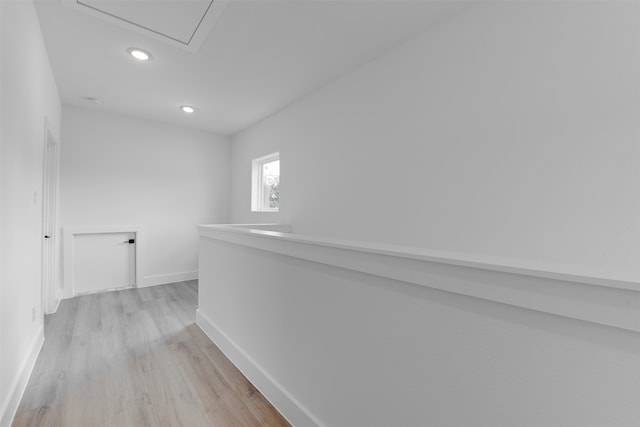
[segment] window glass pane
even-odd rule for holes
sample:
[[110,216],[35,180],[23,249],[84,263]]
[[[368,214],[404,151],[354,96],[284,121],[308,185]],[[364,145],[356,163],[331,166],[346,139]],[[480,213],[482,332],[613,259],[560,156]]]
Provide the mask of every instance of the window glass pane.
[[263,194],[262,207],[265,208],[279,208],[279,186],[280,164],[279,159],[271,162],[265,163],[262,166],[262,181],[263,189],[262,196]]

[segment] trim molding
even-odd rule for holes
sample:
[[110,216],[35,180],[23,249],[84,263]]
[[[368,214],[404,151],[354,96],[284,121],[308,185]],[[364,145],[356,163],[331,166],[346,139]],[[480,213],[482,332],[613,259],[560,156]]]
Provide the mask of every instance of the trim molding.
[[225,334],[204,314],[200,310],[196,310],[196,323],[200,328],[219,348],[265,397],[291,424],[297,427],[308,427],[322,426],[322,424],[317,420],[292,396]]
[[54,305],[54,308],[52,312],[47,314],[55,314],[57,311],[61,302],[61,299],[56,298]]
[[[260,230],[277,232],[286,233],[291,233],[292,229],[290,225],[285,224],[269,223],[265,223],[261,224],[218,224],[214,227],[221,227],[225,229],[236,229],[245,230],[249,229],[256,230]],[[203,227],[209,227],[208,225]]]
[[166,284],[171,283],[179,282],[198,279],[199,275],[199,270],[194,270],[192,271],[180,272],[176,273],[148,276],[144,277],[142,283],[139,283],[137,287],[146,287]]
[[467,256],[439,251],[388,245],[372,244],[269,231],[267,226],[261,230],[249,228],[252,226],[198,225],[201,238],[208,238],[367,274],[524,308],[633,331],[640,332],[640,282],[621,278],[613,278],[587,274],[583,271],[570,271],[558,269],[544,269],[532,264],[508,262],[496,258]]
[[24,393],[30,377],[35,366],[36,361],[44,343],[44,330],[42,325],[41,325],[31,345],[29,352],[25,358],[10,388],[6,399],[0,410],[0,427],[10,427]]

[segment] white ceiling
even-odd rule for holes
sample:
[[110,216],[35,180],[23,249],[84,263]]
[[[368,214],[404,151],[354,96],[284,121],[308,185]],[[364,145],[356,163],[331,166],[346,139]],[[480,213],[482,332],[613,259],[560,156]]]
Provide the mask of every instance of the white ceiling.
[[[189,35],[207,3],[200,0],[128,1],[80,0],[133,23],[138,27],[118,25],[117,19],[102,19],[94,13],[84,13],[76,7],[71,8],[54,1],[36,1],[46,46],[63,103],[161,121],[224,134],[233,134],[265,118],[329,81],[374,58],[401,42],[460,11],[470,3],[453,0],[234,0],[228,3],[197,51],[186,50],[165,41],[155,33],[140,31],[141,26],[183,38]],[[151,52],[154,59],[145,63],[135,62],[125,51],[130,47],[140,47]],[[198,111],[187,116],[177,109],[182,104],[194,105]],[[86,102],[85,97],[99,98],[101,105]]]
[[71,2],[83,7],[84,6],[107,15],[138,26],[177,41],[187,44],[192,37],[200,22],[212,4],[214,0],[166,1],[158,1],[153,4],[149,2],[135,1],[79,0]]
[[136,31],[148,37],[154,38],[195,53],[199,50],[211,30],[231,0],[166,0],[58,0],[64,5],[86,14],[105,20],[109,23],[123,27],[130,31]]

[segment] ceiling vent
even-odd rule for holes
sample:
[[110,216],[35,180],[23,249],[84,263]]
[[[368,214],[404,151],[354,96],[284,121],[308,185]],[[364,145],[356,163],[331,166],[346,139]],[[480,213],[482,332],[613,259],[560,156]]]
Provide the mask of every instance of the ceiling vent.
[[74,9],[97,17],[112,23],[160,40],[195,53],[198,50],[230,1],[231,0],[176,0],[166,1],[134,0],[61,0],[61,3]]

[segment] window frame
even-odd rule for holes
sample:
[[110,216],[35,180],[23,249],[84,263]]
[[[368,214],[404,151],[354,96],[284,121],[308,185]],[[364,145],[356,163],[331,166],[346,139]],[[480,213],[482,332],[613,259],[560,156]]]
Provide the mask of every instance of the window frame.
[[280,152],[275,152],[252,160],[251,204],[251,212],[279,212],[279,207],[273,208],[265,207],[261,204],[264,200],[263,181],[263,165],[269,163],[280,160]]

